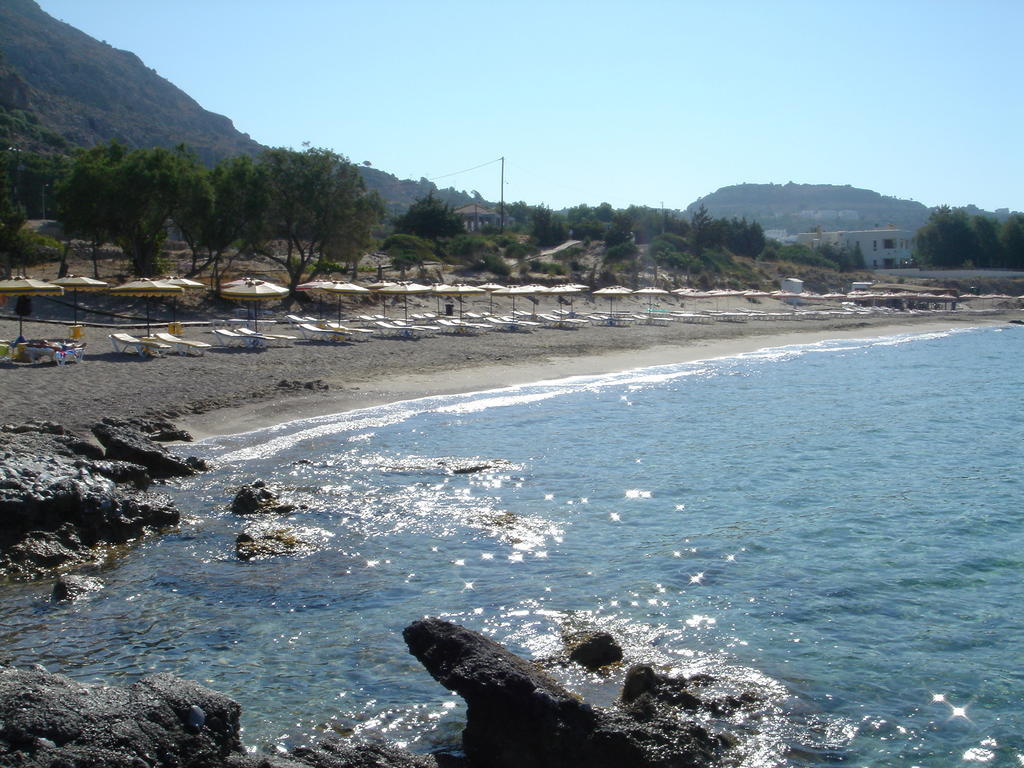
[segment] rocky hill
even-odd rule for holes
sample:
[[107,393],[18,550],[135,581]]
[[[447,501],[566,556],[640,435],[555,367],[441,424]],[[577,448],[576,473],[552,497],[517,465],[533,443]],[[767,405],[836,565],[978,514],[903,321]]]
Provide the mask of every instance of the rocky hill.
[[702,204],[713,217],[742,218],[759,222],[765,230],[785,230],[791,234],[812,231],[819,226],[826,230],[849,230],[882,228],[891,224],[898,228],[916,230],[928,220],[930,209],[918,202],[885,196],[873,191],[849,186],[797,184],[791,182],[786,184],[743,184],[724,187],[692,203],[687,210],[693,212]]
[[[88,147],[114,139],[130,147],[174,147],[182,142],[192,148],[203,162],[211,165],[228,156],[257,153],[264,147],[234,127],[230,119],[203,109],[195,100],[144,64],[135,54],[108,45],[48,15],[32,0],[0,0],[0,145],[46,154],[70,152],[74,147]],[[456,207],[472,200],[471,195],[452,189],[440,190],[426,179],[406,180],[365,165],[359,167],[369,189],[379,192],[391,213],[402,212],[416,199],[432,192]]]

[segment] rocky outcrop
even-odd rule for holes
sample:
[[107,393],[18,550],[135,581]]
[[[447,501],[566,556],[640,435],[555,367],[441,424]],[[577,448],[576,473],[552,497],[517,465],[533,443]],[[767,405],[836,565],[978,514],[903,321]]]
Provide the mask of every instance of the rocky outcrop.
[[260,479],[250,484],[243,485],[236,494],[231,506],[231,511],[236,515],[273,514],[288,514],[295,510],[296,505],[286,502],[281,502],[278,493],[267,486],[265,482]]
[[578,634],[567,639],[567,646],[570,660],[592,671],[618,662],[623,659],[623,652],[621,647],[610,633],[602,631],[594,631]]
[[166,673],[146,677],[127,687],[78,683],[67,677],[38,670],[22,670],[0,667],[0,766],[103,768],[330,768],[438,768],[433,757],[413,755],[393,746],[328,739],[315,745],[298,748],[290,755],[264,756],[246,753],[241,742],[239,724],[241,707],[230,698],[190,681]]
[[304,552],[310,548],[309,542],[295,529],[288,527],[254,526],[236,537],[236,554],[238,559],[246,561],[256,559],[261,559]]
[[204,468],[197,460],[189,461],[174,456],[144,433],[138,426],[124,421],[107,418],[93,426],[92,432],[105,450],[107,459],[121,460],[144,466],[155,477],[189,476]]
[[240,706],[226,697],[195,683],[166,674],[153,675],[125,688],[77,683],[68,678],[40,671],[0,668],[0,764],[43,766],[193,766],[222,765],[232,753],[240,753],[239,726]]
[[55,601],[74,601],[98,591],[103,588],[103,582],[98,578],[83,575],[63,574],[58,579],[52,591],[51,598]]
[[434,617],[413,622],[403,633],[410,651],[442,685],[464,697],[468,708],[462,744],[469,761],[492,768],[516,768],[527,765],[537,768],[646,768],[683,768],[709,765],[727,750],[731,740],[714,734],[695,722],[681,720],[677,713],[654,706],[642,708],[598,708],[581,701],[543,671],[480,634]]
[[32,578],[49,575],[55,570],[95,560],[98,545],[121,544],[179,523],[179,513],[167,496],[140,491],[150,480],[146,468],[132,462],[103,458],[101,449],[46,424],[0,429],[0,577]]

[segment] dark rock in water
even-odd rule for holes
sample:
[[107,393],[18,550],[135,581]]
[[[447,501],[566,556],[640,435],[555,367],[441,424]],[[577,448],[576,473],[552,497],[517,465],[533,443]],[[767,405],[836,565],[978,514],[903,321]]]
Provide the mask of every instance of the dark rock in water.
[[58,579],[52,591],[51,598],[55,601],[73,601],[102,589],[104,585],[101,579],[82,575],[65,574]]
[[311,545],[297,531],[288,527],[255,527],[236,536],[236,556],[242,560],[261,559],[278,556],[294,554],[308,550]]
[[118,487],[110,476],[141,482],[148,477],[139,465],[90,458],[98,448],[66,435],[33,431],[24,432],[2,431],[0,435],[0,548],[0,575],[28,578],[46,575],[54,568],[88,562],[97,556],[92,548],[98,545],[125,543],[153,530],[176,525],[180,515],[166,496],[140,494],[136,489]]
[[246,753],[240,739],[240,705],[225,696],[190,681],[167,674],[152,675],[126,687],[78,683],[64,676],[51,674],[42,669],[20,670],[0,666],[0,766],[63,768],[280,768],[438,768],[438,763],[431,757],[413,755],[393,746],[327,739],[319,744],[298,748],[290,755],[259,755]]
[[569,640],[569,659],[594,672],[604,666],[616,663],[622,660],[623,656],[622,648],[611,634],[603,631],[596,631],[574,637]]
[[467,705],[467,724],[463,734],[463,746],[469,761],[492,768],[623,768],[707,766],[722,755],[730,741],[712,734],[702,726],[655,710],[638,717],[626,710],[597,708],[579,700],[544,672],[480,634],[439,619],[429,618],[414,622],[402,633],[411,653],[420,660],[435,679],[464,698]]
[[232,503],[231,512],[240,515],[247,515],[268,513],[289,514],[297,507],[292,503],[279,503],[279,497],[277,493],[266,486],[265,482],[260,479],[250,484],[241,486]]
[[648,713],[659,705],[667,705],[691,712],[704,711],[716,716],[726,716],[740,709],[750,709],[761,701],[759,696],[751,692],[745,692],[739,695],[722,695],[715,698],[701,698],[694,693],[694,688],[702,688],[713,684],[715,679],[707,675],[696,675],[690,678],[673,678],[658,672],[648,665],[636,665],[627,672],[621,695],[622,702],[628,705],[635,714]]
[[183,460],[170,454],[166,449],[156,443],[136,428],[125,422],[113,419],[105,419],[93,426],[92,432],[105,449],[107,458],[127,461],[144,466],[156,477],[187,476],[195,474],[196,470]]
[[[0,741],[0,766],[151,766],[222,766],[232,754],[242,754],[239,733],[240,706],[226,697],[197,684],[166,674],[153,675],[125,688],[103,685],[77,683],[66,677],[43,672],[0,668],[0,722],[3,726]],[[202,728],[189,728],[189,718],[195,707],[206,715]]]
[[317,743],[315,747],[300,747],[293,750],[292,755],[304,764],[318,768],[438,768],[438,761],[429,756],[415,755],[390,745],[374,743],[354,743],[332,738]]

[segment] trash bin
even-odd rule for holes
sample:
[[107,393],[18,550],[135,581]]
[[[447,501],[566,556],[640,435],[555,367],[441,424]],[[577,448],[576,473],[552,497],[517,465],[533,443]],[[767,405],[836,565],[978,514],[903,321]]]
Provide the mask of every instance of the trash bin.
[[178,322],[172,322],[168,324],[168,333],[180,336],[183,332],[183,327],[182,323]]
[[454,316],[454,303],[445,303],[445,316]]
[[78,324],[70,326],[69,331],[69,338],[77,340],[82,338],[84,334],[84,329],[82,325],[76,325]]

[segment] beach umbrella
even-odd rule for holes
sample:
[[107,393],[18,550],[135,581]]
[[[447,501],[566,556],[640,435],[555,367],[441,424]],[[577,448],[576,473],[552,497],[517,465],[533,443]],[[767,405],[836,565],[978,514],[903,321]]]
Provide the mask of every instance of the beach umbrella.
[[574,316],[574,305],[573,307],[574,296],[580,293],[584,290],[588,290],[588,286],[583,286],[576,284],[566,284],[555,286],[548,289],[547,293],[553,295],[560,297],[564,296],[568,296],[570,305],[570,314]]
[[338,323],[340,324],[342,319],[341,302],[342,295],[367,295],[371,292],[368,288],[349,282],[333,281],[326,281],[317,289],[337,296]]
[[385,298],[386,294],[381,293],[382,290],[396,285],[395,281],[387,281],[381,280],[365,286],[371,291],[381,296],[381,305],[383,314],[386,316],[386,307]]
[[459,301],[459,319],[462,320],[463,314],[463,297],[468,296],[480,295],[487,293],[484,288],[462,284],[442,284],[433,286],[432,291],[435,295],[453,297]]
[[260,302],[264,300],[279,299],[283,298],[289,294],[287,287],[257,279],[247,278],[240,281],[235,281],[226,287],[222,287],[220,295],[225,298],[243,301],[250,301],[254,303],[253,330],[258,331],[258,315]]
[[489,313],[493,313],[493,295],[494,291],[501,290],[507,287],[500,284],[494,283],[485,283],[485,284],[478,286],[490,294],[489,303]]
[[80,291],[96,291],[105,290],[110,286],[107,282],[83,276],[69,275],[56,279],[50,282],[55,285],[59,285],[66,290],[71,290],[73,295],[73,324],[77,326],[77,312],[78,308],[77,299],[77,293]]
[[608,297],[610,303],[609,314],[611,318],[614,299],[627,295],[631,295],[633,291],[625,287],[616,285],[593,291],[593,295],[597,296],[599,295]]
[[412,282],[398,282],[383,285],[375,291],[382,296],[402,296],[404,300],[404,305],[405,319],[408,320],[408,298],[410,295],[425,294],[431,291],[430,286],[419,284]]
[[[316,280],[296,285],[296,290],[301,292],[318,291],[333,281],[327,280]],[[322,294],[318,294],[319,311],[318,314],[319,319],[323,320],[323,298]],[[339,302],[340,305],[340,297]]]
[[[44,281],[20,276],[0,281],[0,296],[13,296],[24,297],[54,295],[63,295],[64,289],[60,286]],[[23,341],[23,316],[31,313],[31,304],[27,301],[21,303],[16,309],[19,319],[19,341]],[[17,311],[22,308],[26,311]]]
[[[175,276],[161,278],[161,281],[186,289],[201,288],[205,287],[204,283],[183,277]],[[172,297],[172,322],[176,322],[176,311],[177,297]]]
[[535,285],[523,285],[519,286],[510,286],[491,291],[492,295],[503,296],[512,296],[512,316],[515,317],[515,302],[517,296],[531,296],[548,291],[546,287]]
[[670,295],[668,291],[654,287],[647,287],[634,291],[635,295],[647,296],[648,300],[648,312],[649,318],[653,310],[653,305],[654,297],[658,295]]
[[153,297],[164,297],[177,295],[185,291],[182,287],[158,280],[147,278],[143,278],[110,288],[109,292],[113,295],[140,297],[146,298],[146,314],[147,336],[150,336],[150,302]]

